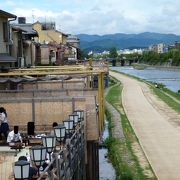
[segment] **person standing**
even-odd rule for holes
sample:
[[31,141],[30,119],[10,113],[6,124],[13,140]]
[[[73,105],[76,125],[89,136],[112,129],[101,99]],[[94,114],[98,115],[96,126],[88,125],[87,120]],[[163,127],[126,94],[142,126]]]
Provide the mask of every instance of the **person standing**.
[[8,134],[9,128],[7,117],[6,109],[4,107],[0,107],[0,135],[3,133],[6,139]]

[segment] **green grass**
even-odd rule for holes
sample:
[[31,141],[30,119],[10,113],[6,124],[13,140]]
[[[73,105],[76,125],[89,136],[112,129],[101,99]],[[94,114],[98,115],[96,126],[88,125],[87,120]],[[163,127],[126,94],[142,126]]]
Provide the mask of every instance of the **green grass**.
[[164,87],[163,90],[165,92],[176,98],[176,99],[180,101],[180,94],[178,93],[173,92],[170,90]]
[[[106,141],[109,151],[109,157],[116,171],[116,179],[118,180],[122,180],[126,179],[131,180],[129,179],[138,180],[145,180],[149,178],[143,173],[143,169],[141,167],[137,158],[133,152],[132,145],[132,143],[137,142],[139,142],[138,141],[130,124],[125,114],[124,114],[122,105],[121,100],[122,85],[115,79],[112,80],[116,83],[116,84],[111,87],[106,96],[106,100],[116,108],[119,112],[121,117],[122,125],[124,131],[125,139],[116,139],[112,137],[112,129],[113,127],[111,123],[111,116],[110,112],[106,109],[105,113],[108,120],[110,136]],[[151,167],[148,168],[151,169]]]
[[111,91],[107,94],[106,99],[106,101],[113,105],[113,106],[117,104],[118,103],[120,102],[116,100],[120,99],[119,98],[120,94],[121,93],[119,89],[121,88],[119,86],[121,85],[117,84],[110,90]]
[[180,104],[176,102],[170,97],[163,92],[164,91],[158,88],[154,88],[150,87],[152,88],[154,93],[162,100],[169,106],[173,109],[178,113],[180,113]]
[[[180,104],[177,101],[178,101],[180,101],[180,94],[172,91],[168,89],[162,84],[157,84],[158,88],[155,87],[155,84],[157,83],[150,82],[146,82],[145,80],[145,83],[149,83],[148,84],[154,93],[155,94],[170,107],[176,111],[178,113],[180,113]],[[178,100],[176,101],[174,100],[174,99]]]

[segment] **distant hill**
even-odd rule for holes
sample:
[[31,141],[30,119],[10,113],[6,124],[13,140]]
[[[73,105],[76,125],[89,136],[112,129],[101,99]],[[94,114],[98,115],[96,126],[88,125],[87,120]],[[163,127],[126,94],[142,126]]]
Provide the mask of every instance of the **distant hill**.
[[143,32],[145,33],[135,34],[126,34],[120,33],[114,34],[110,34],[99,36],[101,35],[95,35],[81,34],[77,35],[80,39],[80,48],[88,52],[89,51],[93,50],[94,51],[100,52],[105,50],[109,50],[110,48],[115,47],[118,49],[122,49],[127,48],[131,49],[134,48],[144,48],[149,46],[153,44],[161,43],[170,44],[174,44],[175,41],[180,41],[180,36],[173,34],[163,34],[159,33]]

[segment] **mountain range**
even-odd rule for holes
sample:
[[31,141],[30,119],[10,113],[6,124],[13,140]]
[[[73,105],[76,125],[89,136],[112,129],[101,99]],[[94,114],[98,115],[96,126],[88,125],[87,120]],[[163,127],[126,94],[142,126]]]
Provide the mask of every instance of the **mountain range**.
[[146,48],[151,45],[154,44],[163,43],[168,45],[170,44],[174,44],[175,41],[180,41],[180,37],[179,35],[171,34],[166,34],[147,32],[143,32],[145,33],[133,34],[127,34],[121,33],[102,35],[96,35],[80,34],[76,35],[79,37],[80,41],[80,47],[81,49],[86,51],[87,52],[91,51],[100,52],[111,49],[112,47],[116,47],[118,49],[122,49],[129,48],[127,49],[140,48]]

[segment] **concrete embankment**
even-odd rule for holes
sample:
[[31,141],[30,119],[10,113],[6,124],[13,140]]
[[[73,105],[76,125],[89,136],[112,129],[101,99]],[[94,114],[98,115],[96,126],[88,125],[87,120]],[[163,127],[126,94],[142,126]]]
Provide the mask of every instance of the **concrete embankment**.
[[112,136],[115,138],[120,139],[124,138],[124,135],[121,123],[121,120],[119,112],[110,104],[107,102],[105,103],[107,104],[105,104],[107,108],[111,115],[111,121],[113,128],[112,132]]
[[143,64],[139,63],[141,64],[137,63],[134,63],[132,64],[135,69],[137,68],[138,69],[152,68],[155,69],[153,68],[157,69],[170,70],[180,71],[180,66],[176,66],[162,65],[155,65]]

